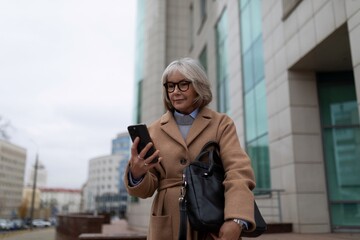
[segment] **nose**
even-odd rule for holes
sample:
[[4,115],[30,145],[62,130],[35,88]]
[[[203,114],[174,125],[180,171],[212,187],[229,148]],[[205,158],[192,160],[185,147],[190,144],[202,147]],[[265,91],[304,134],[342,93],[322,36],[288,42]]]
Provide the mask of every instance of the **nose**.
[[181,91],[178,84],[176,84],[174,88],[174,92],[181,92]]

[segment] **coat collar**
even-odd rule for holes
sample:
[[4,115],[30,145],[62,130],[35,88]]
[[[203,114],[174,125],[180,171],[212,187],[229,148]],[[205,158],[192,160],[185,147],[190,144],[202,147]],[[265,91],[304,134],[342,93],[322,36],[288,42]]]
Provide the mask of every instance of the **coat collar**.
[[196,138],[200,133],[204,131],[209,124],[212,118],[212,112],[209,108],[205,107],[203,107],[199,112],[192,125],[188,135],[185,142],[179,130],[175,120],[172,112],[168,111],[161,117],[160,121],[161,129],[166,133],[172,138],[180,144],[186,149]]

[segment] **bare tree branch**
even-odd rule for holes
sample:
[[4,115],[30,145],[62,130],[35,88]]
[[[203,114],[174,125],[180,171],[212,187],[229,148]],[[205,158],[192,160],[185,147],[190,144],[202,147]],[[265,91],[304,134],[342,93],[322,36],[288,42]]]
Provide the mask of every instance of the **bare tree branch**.
[[9,121],[6,121],[0,114],[0,138],[7,140],[11,139],[10,138],[9,134],[8,134],[7,130],[11,125]]

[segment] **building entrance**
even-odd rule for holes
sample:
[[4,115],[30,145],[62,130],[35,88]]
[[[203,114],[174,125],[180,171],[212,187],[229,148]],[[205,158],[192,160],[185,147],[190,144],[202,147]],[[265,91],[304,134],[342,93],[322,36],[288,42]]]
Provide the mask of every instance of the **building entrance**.
[[349,229],[360,230],[360,129],[359,112],[356,95],[353,72],[342,72],[340,73],[325,73],[317,74],[317,81],[321,122],[323,145],[327,182],[329,207],[331,220],[331,226],[333,231],[338,231],[344,229]]

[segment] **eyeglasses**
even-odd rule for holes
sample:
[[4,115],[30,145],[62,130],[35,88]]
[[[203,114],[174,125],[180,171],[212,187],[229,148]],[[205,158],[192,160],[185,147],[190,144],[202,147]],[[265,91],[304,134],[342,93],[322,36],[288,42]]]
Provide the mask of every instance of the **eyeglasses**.
[[181,81],[177,83],[169,82],[164,83],[163,85],[166,89],[168,93],[171,93],[175,91],[175,87],[177,86],[180,91],[184,92],[188,90],[189,88],[189,84],[190,86],[191,82],[186,80],[181,80]]

